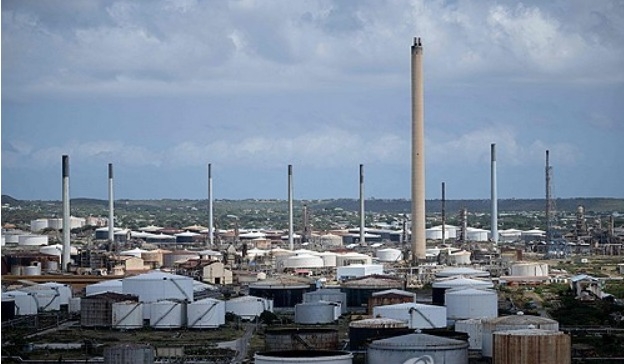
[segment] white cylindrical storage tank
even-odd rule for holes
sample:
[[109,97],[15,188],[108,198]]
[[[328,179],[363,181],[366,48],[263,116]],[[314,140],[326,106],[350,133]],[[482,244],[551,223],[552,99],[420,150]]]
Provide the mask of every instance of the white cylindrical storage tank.
[[461,276],[453,276],[449,278],[438,279],[432,283],[432,303],[438,305],[445,305],[445,292],[449,289],[472,288],[477,288],[481,289],[494,287],[492,281],[468,278]]
[[121,344],[113,346],[105,347],[103,352],[104,364],[153,364],[155,356],[152,346],[145,344]]
[[160,301],[151,303],[150,312],[150,326],[153,328],[159,329],[182,328],[186,323],[186,303],[177,301],[162,300],[164,301]]
[[[442,240],[442,225],[437,225],[439,226],[434,226],[425,230],[426,240]],[[452,225],[445,225],[445,230],[444,228],[445,234],[445,239],[456,239],[457,235],[457,227]]]
[[55,260],[46,260],[44,264],[43,270],[47,272],[58,272],[59,270],[59,262]]
[[220,326],[225,324],[225,302],[216,299],[206,298],[207,299],[199,300],[187,305],[187,327],[191,329],[218,328]]
[[143,304],[139,302],[129,301],[124,301],[120,302],[116,302],[112,303],[112,327],[116,329],[139,329],[143,328]]
[[461,320],[455,321],[455,331],[468,334],[469,349],[474,350],[482,350],[483,325],[481,319],[468,319],[466,320]]
[[41,267],[40,262],[39,264],[31,265],[23,267],[23,275],[26,276],[36,276],[41,275]]
[[34,298],[37,303],[38,309],[42,311],[56,311],[60,310],[60,298],[59,300],[60,295],[56,292],[51,290],[39,290],[35,291],[30,292]]
[[294,350],[292,351],[283,351],[261,352],[254,354],[254,364],[299,364],[303,363],[326,364],[352,364],[353,354],[345,351],[315,350],[298,351]]
[[48,236],[46,235],[20,235],[18,239],[18,245],[23,246],[35,246],[48,245]]
[[409,328],[414,329],[442,328],[447,326],[446,314],[446,307],[440,306],[430,305],[415,303],[402,303],[393,305],[377,306],[373,308],[373,317],[391,318],[407,322]]
[[299,254],[301,255],[292,256],[285,259],[283,263],[283,268],[297,269],[300,268],[322,268],[324,265],[323,259],[320,257],[308,254]]
[[130,294],[138,296],[141,302],[154,302],[168,299],[185,300],[188,302],[193,302],[193,279],[189,277],[171,274],[158,271],[153,271],[148,273],[136,276],[124,278],[122,282],[123,294]]
[[10,244],[18,244],[20,235],[18,234],[7,234],[2,236],[5,237],[5,243]]
[[323,301],[295,304],[295,323],[302,324],[328,324],[333,322],[337,319],[336,314],[336,309],[340,310],[339,303],[335,303]]
[[490,232],[489,230],[480,229],[476,228],[468,228],[466,233],[468,242],[469,241],[487,241],[489,240]]
[[435,364],[439,363],[450,364],[464,364],[468,363],[468,343],[464,341],[420,333],[415,333],[379,340],[373,341],[369,346],[367,350],[367,364],[374,364],[405,363],[413,364],[428,363]]
[[344,314],[347,312],[347,297],[345,292],[342,292],[338,289],[330,289],[327,288],[305,293],[304,292],[303,299],[303,303],[308,303],[322,301],[339,302],[341,305],[341,313]]
[[392,248],[388,248],[386,249],[380,249],[375,252],[377,259],[384,262],[397,262],[402,260],[403,258],[403,254],[400,250]]
[[112,292],[122,294],[123,292],[123,281],[120,279],[113,280],[108,280],[93,284],[85,286],[86,296],[90,296],[101,293],[108,292]]
[[529,262],[519,262],[510,266],[510,276],[549,276],[549,267],[547,263]]
[[58,292],[60,296],[59,298],[60,304],[64,305],[68,305],[70,300],[73,296],[72,288],[68,284],[64,284],[55,282],[48,282],[38,285],[40,286],[49,288]]
[[33,315],[37,314],[38,310],[37,300],[34,296],[34,294],[20,291],[11,291],[2,293],[2,299],[13,299],[15,303],[15,315],[20,316],[29,315]]
[[496,318],[498,315],[498,299],[496,291],[480,289],[467,288],[465,289],[447,290],[445,294],[445,298],[447,310],[447,319],[453,322],[457,320],[462,320],[476,318]]
[[482,356],[491,358],[493,350],[493,333],[499,331],[529,329],[539,329],[557,331],[559,330],[559,325],[557,321],[545,317],[529,315],[525,315],[520,313],[516,315],[504,316],[496,318],[483,320]]
[[31,220],[30,224],[31,228],[31,232],[38,232],[44,229],[48,228],[48,219],[37,219],[35,220]]
[[326,267],[336,267],[337,262],[336,261],[337,254],[329,252],[322,252],[318,255],[323,261],[323,266]]
[[246,320],[253,320],[256,316],[260,316],[263,311],[268,311],[273,312],[273,304],[272,300],[253,296],[243,296],[231,299],[225,302],[225,310],[238,316]]

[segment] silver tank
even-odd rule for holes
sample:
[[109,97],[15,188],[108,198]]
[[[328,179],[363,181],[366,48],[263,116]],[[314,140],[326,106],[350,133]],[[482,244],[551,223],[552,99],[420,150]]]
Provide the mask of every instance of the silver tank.
[[469,344],[465,341],[458,340],[420,333],[415,333],[396,337],[374,341],[370,344],[367,350],[367,364],[374,364],[404,363],[414,364],[432,364],[436,363],[455,364],[468,364],[468,348]]

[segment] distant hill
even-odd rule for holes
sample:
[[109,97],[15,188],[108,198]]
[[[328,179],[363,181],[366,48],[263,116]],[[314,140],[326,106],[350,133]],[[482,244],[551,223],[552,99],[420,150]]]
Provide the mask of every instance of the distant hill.
[[[571,198],[554,200],[555,210],[559,211],[574,212],[579,205],[583,206],[586,212],[616,212],[624,213],[624,199],[610,198]],[[181,208],[192,206],[200,210],[206,210],[207,200],[173,199],[161,199],[159,200],[116,200],[116,208],[141,208],[145,209],[158,208]],[[411,213],[411,201],[406,199],[370,199],[365,202],[365,208],[369,212]],[[542,211],[545,209],[545,199],[500,199],[498,205],[498,212]],[[295,201],[297,205],[304,203],[313,210],[332,209],[342,209],[348,211],[359,211],[359,199],[327,199],[323,200],[305,201],[299,200]],[[488,213],[491,208],[489,199],[469,199],[465,200],[447,200],[445,206],[447,213],[452,213],[464,208],[473,213]],[[215,205],[227,205],[233,208],[242,208],[247,209],[255,207],[260,208],[271,206],[286,208],[286,200],[235,200],[225,199],[215,201]],[[72,207],[91,207],[104,208],[109,204],[107,200],[84,198],[72,198],[71,203]],[[45,203],[49,205],[60,204],[60,201],[37,201],[19,200],[7,195],[2,195],[2,204],[8,204],[12,206],[22,206],[40,203]],[[426,200],[426,209],[428,213],[441,213],[441,200]]]

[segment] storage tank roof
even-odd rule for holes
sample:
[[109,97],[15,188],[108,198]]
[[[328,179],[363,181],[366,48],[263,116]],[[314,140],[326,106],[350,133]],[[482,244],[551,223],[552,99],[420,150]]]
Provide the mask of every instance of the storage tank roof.
[[545,336],[560,335],[564,335],[564,333],[560,331],[551,330],[537,329],[521,329],[517,330],[510,330],[496,331],[492,333],[495,335],[499,335],[520,336]]
[[490,273],[486,271],[471,268],[463,267],[458,267],[456,268],[447,268],[435,273],[436,276],[441,277],[448,277],[457,275],[472,276],[490,276]]
[[389,318],[375,318],[371,319],[366,319],[354,321],[349,324],[349,327],[358,328],[407,328],[408,326],[407,322],[402,320],[398,320]]
[[346,288],[400,288],[403,286],[403,282],[396,278],[388,276],[376,275],[364,276],[366,277],[357,278],[343,282],[342,286]]
[[267,299],[255,296],[249,295],[245,295],[247,296],[242,296],[233,298],[228,301],[233,302],[252,302],[263,301]]
[[514,325],[532,325],[555,324],[558,322],[552,319],[540,316],[519,314],[515,315],[503,316],[483,321],[489,324]]
[[180,280],[191,280],[191,278],[184,276],[167,273],[160,271],[150,271],[150,272],[143,274],[138,275],[124,278],[124,280]]
[[426,349],[430,350],[449,349],[461,349],[466,348],[469,346],[468,342],[464,341],[426,334],[419,333],[415,333],[374,341],[369,345],[370,348],[383,349],[399,348],[404,349],[417,349],[421,350]]
[[292,288],[299,288],[308,287],[314,282],[304,277],[288,276],[279,276],[277,277],[272,277],[262,281],[255,282],[250,284],[250,288],[265,288],[269,289]]
[[445,279],[439,279],[432,283],[432,288],[444,288],[463,287],[461,286],[468,287],[472,286],[483,287],[493,287],[493,283],[489,281],[467,278],[463,276],[458,276]]
[[446,295],[461,296],[489,296],[498,294],[495,291],[491,290],[484,289],[468,288],[459,288],[455,289],[449,290],[446,291]]
[[413,297],[417,295],[415,293],[402,290],[398,289],[390,289],[388,290],[380,291],[372,293],[372,296],[376,296],[387,295],[392,294],[405,296],[409,297]]

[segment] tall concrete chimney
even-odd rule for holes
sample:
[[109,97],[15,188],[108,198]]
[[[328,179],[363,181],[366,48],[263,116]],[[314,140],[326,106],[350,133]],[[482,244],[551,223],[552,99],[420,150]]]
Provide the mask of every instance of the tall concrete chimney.
[[412,235],[411,239],[412,251],[412,261],[424,260],[426,256],[426,242],[425,231],[426,227],[425,204],[425,169],[424,146],[424,96],[423,73],[423,50],[420,38],[414,38],[414,43],[411,48],[411,77],[412,99],[412,194]]
[[211,247],[214,243],[214,229],[213,206],[213,185],[211,169],[211,164],[208,164],[208,219],[209,239],[208,241]]
[[359,195],[360,201],[360,244],[365,244],[365,211],[364,188],[364,173],[363,164],[359,165],[360,178],[360,182],[359,186],[360,186],[359,192],[360,196]]
[[114,228],[114,206],[113,183],[113,167],[112,163],[108,163],[108,191],[109,203],[108,230],[109,250],[117,251],[115,243]]
[[497,181],[496,160],[495,145],[493,142],[491,145],[491,239],[494,244],[498,244],[498,228],[497,195]]
[[62,225],[63,233],[63,248],[61,266],[63,272],[69,272],[70,254],[71,245],[70,247],[70,208],[69,185],[69,157],[63,154],[62,159],[62,209],[63,221]]
[[292,165],[288,165],[288,196],[289,218],[289,231],[288,235],[289,243],[289,249],[294,251],[294,239],[293,206],[293,195],[292,172]]
[[442,182],[442,187],[441,214],[442,223],[441,238],[441,242],[443,246],[445,243],[446,235],[445,237],[446,229],[446,211],[445,204],[446,206],[445,191],[445,182]]

